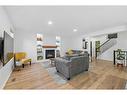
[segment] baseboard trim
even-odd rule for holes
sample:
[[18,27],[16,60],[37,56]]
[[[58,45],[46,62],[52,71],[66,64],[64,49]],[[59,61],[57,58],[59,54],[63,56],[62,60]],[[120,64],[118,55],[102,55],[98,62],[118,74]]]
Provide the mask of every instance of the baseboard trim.
[[[3,73],[4,69],[9,69],[7,68],[11,69],[7,72],[6,71],[5,79],[4,77],[2,81],[1,79],[1,82],[0,89],[4,89],[5,86],[14,68],[14,59],[12,58],[9,62],[13,61],[12,62],[12,63],[4,65],[7,67],[2,67],[0,71]],[[3,72],[2,70],[3,68]],[[9,65],[11,66],[8,66]]]

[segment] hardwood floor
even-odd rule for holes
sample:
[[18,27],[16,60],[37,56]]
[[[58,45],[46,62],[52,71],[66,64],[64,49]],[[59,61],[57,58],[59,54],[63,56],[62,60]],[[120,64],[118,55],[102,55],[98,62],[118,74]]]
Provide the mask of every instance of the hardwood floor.
[[61,85],[56,83],[53,79],[44,68],[42,68],[41,64],[32,64],[30,67],[29,65],[22,69],[23,70],[17,71],[13,71],[13,72],[10,77],[4,89],[124,89],[127,78],[127,69],[125,66],[124,68],[120,67],[115,67],[112,63],[112,62],[101,60],[97,60],[99,61],[95,61],[91,63],[90,64],[90,68],[88,72],[82,73],[74,77],[69,81],[65,84]]

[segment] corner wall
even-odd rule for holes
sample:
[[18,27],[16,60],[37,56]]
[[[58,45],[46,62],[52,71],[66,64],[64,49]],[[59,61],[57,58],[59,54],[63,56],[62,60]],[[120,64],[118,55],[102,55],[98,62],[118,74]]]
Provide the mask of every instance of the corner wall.
[[[5,66],[0,69],[0,89],[3,89],[11,73],[13,69],[14,60],[13,59],[9,61]],[[11,28],[12,30],[12,24],[11,24],[5,11],[2,6],[1,8],[0,6],[0,32],[6,31],[7,33],[11,34],[10,29]]]

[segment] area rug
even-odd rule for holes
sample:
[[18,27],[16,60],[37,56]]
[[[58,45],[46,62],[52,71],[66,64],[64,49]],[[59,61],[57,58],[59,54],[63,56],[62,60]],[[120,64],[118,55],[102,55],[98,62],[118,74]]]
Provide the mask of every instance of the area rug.
[[49,75],[53,78],[56,83],[61,84],[66,84],[67,83],[67,79],[61,74],[56,71],[56,67],[52,66],[50,62],[51,61],[48,61],[40,63],[42,66],[44,68],[48,71]]

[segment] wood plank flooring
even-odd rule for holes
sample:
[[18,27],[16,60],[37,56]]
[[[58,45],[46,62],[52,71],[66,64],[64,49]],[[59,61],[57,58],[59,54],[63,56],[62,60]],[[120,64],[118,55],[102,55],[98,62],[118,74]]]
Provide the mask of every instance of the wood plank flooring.
[[91,63],[90,64],[90,68],[88,72],[82,73],[74,77],[69,81],[65,84],[61,85],[56,83],[53,79],[48,73],[48,71],[43,68],[42,68],[41,64],[35,63],[37,64],[33,64],[30,66],[26,66],[19,71],[14,70],[10,77],[4,89],[124,89],[127,78],[127,69],[125,66],[124,68],[120,67],[115,67],[112,63],[112,62],[101,60],[97,60],[99,61],[95,61]]

